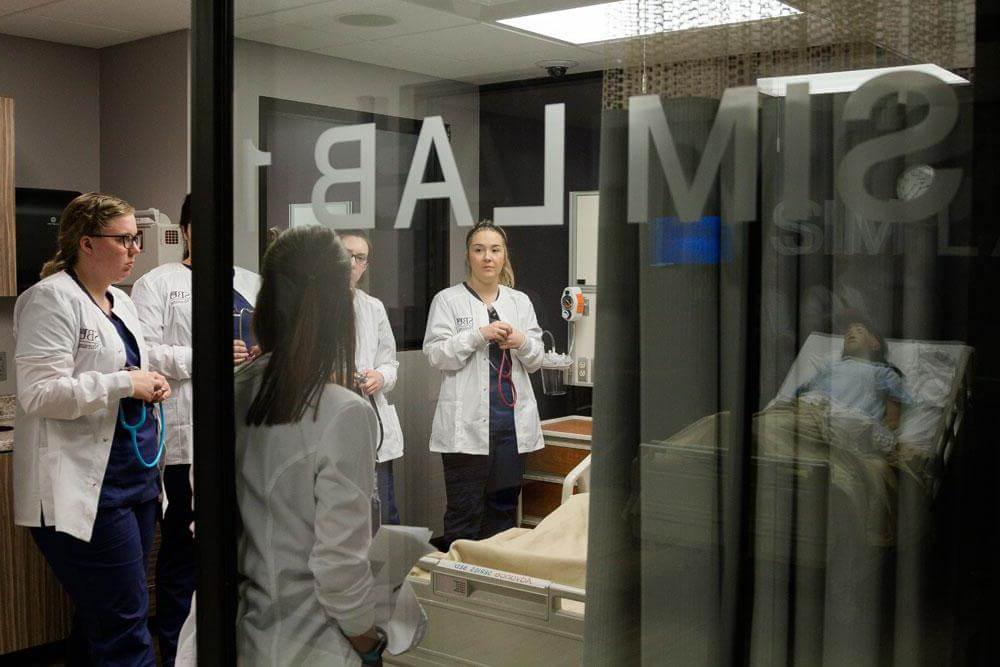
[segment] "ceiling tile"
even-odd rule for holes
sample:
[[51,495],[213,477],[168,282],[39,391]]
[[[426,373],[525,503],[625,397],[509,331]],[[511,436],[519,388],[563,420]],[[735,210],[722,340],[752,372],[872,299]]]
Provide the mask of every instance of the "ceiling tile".
[[393,46],[401,48],[431,54],[462,61],[511,55],[536,55],[547,58],[561,57],[554,55],[576,47],[553,42],[496,26],[478,23],[426,33],[404,36],[390,40]]
[[318,50],[316,52],[325,55],[418,73],[437,78],[450,78],[453,73],[459,70],[461,63],[442,57],[395,48],[383,42],[362,42],[354,44]]
[[259,30],[246,32],[238,31],[237,36],[244,39],[300,50],[311,51],[326,47],[338,45],[336,39],[321,31],[310,29],[295,25],[285,25],[266,28]]
[[45,5],[51,4],[60,0],[4,0],[0,6],[0,16],[2,16]]
[[60,43],[93,48],[101,48],[139,39],[146,35],[97,26],[61,21],[33,15],[28,13],[0,17],[0,33]]
[[[326,30],[335,41],[342,44],[392,37],[469,24],[476,21],[450,13],[425,7],[401,0],[332,0],[303,7],[237,20],[237,27],[246,30],[254,30],[277,25],[300,25],[315,30]],[[336,19],[347,14],[374,14],[391,17],[397,21],[391,25],[372,27],[362,27],[345,25]]]
[[146,35],[161,34],[190,27],[190,0],[62,0],[30,11],[30,15],[94,26],[105,27],[111,26],[115,29]]
[[245,17],[254,16],[271,13],[312,4],[317,4],[317,0],[235,0],[234,5],[235,15],[237,19]]

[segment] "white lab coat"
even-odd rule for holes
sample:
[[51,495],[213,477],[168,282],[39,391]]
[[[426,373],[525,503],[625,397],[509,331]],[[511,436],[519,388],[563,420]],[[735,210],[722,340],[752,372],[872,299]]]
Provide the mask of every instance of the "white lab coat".
[[[155,268],[138,279],[132,289],[132,297],[140,317],[148,346],[150,368],[161,373],[170,380],[172,395],[165,403],[166,438],[164,459],[166,465],[193,463],[193,425],[192,352],[191,269],[180,263],[168,263]],[[233,279],[234,287],[251,305],[255,303],[261,278],[255,273],[236,266]]]
[[[489,324],[487,309],[462,283],[440,291],[432,300],[422,349],[432,366],[442,371],[443,377],[432,427],[430,446],[431,452],[478,454],[489,454],[489,393],[490,371],[487,342],[478,329]],[[501,286],[498,299],[492,304],[500,318],[525,334],[525,341],[521,349],[511,350],[512,379],[517,395],[514,414],[519,453],[535,451],[544,447],[538,410],[529,375],[541,368],[544,350],[540,329],[529,296],[519,291]]]
[[[105,472],[113,441],[120,399],[131,396],[134,388],[126,370],[126,348],[112,322],[68,273],[59,272],[32,286],[17,299],[14,311],[15,355],[17,403],[14,467],[15,524],[40,527],[43,513],[46,525],[84,541],[90,542]],[[147,369],[148,357],[139,317],[129,296],[116,287],[110,287],[115,313],[134,336],[140,352],[140,367]]]
[[356,343],[355,364],[358,371],[375,370],[383,374],[384,387],[374,395],[375,401],[384,431],[382,446],[378,453],[378,462],[390,461],[402,456],[404,448],[403,434],[395,406],[389,403],[385,394],[393,389],[397,381],[399,363],[396,358],[395,340],[384,305],[381,301],[359,289],[355,289],[353,302],[356,319]]
[[236,492],[243,528],[239,545],[238,565],[241,576],[237,628],[237,644],[240,661],[247,665],[360,665],[360,660],[341,632],[351,635],[363,633],[373,625],[375,616],[374,581],[370,566],[371,516],[375,474],[374,451],[378,436],[377,420],[367,401],[346,388],[328,383],[320,396],[317,417],[311,407],[300,422],[273,426],[249,427],[244,419],[258,390],[269,355],[265,355],[237,371],[235,380],[236,428]]

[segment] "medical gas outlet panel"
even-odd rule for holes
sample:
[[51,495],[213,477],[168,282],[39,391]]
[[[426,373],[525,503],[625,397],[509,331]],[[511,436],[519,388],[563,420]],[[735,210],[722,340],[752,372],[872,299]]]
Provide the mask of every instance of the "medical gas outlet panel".
[[596,339],[596,318],[597,296],[596,285],[577,285],[565,288],[561,301],[562,316],[568,323],[569,354],[573,361],[572,365],[566,372],[566,384],[576,386],[593,387],[594,355]]

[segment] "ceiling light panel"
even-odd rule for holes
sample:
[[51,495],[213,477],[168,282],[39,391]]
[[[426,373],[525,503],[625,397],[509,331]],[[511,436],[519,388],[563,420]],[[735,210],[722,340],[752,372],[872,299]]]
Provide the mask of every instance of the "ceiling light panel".
[[612,2],[500,20],[499,23],[525,31],[575,44],[588,44],[678,31],[727,25],[798,15],[800,11],[778,0],[723,0],[701,3],[681,3],[673,14],[659,13],[655,16],[641,9],[642,0],[621,0]]
[[931,75],[950,85],[969,84],[968,80],[934,64],[917,64],[894,67],[854,70],[828,73],[762,78],[757,80],[758,88],[764,94],[777,97],[785,96],[789,85],[797,83],[810,83],[810,94],[823,94],[852,92],[867,82],[881,75],[893,72],[908,71],[916,71]]

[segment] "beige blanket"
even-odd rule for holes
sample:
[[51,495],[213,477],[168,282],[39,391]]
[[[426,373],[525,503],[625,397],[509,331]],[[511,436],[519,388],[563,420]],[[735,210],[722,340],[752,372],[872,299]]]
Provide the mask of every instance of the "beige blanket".
[[533,529],[513,528],[482,541],[460,540],[454,541],[446,558],[453,560],[543,579],[574,587],[585,588],[589,494],[583,493],[575,495],[545,518]]

